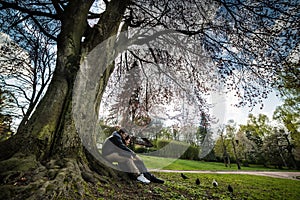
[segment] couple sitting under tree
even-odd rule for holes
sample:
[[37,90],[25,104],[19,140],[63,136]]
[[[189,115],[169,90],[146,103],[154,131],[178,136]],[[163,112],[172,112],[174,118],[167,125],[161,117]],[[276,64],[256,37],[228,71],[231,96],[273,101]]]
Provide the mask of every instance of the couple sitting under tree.
[[118,130],[113,132],[112,135],[105,140],[102,147],[102,154],[107,161],[112,162],[118,162],[118,164],[123,171],[133,174],[135,178],[139,181],[147,184],[151,182],[158,183],[164,183],[164,181],[156,177],[148,171],[144,163],[138,155],[127,146],[130,142],[130,138],[128,133],[123,127]]

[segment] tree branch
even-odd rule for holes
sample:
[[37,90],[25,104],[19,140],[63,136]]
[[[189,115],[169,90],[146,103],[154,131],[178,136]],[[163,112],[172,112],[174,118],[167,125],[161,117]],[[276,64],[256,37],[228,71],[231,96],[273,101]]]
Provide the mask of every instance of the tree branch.
[[12,9],[17,10],[23,13],[26,13],[32,16],[41,16],[48,17],[52,19],[59,20],[59,16],[56,14],[49,13],[45,12],[43,12],[35,10],[31,10],[20,6],[16,3],[12,3],[3,1],[1,1],[2,8],[1,6],[0,10],[7,9]]
[[38,27],[41,32],[51,39],[55,41],[57,41],[57,38],[52,35],[46,31],[43,27],[34,16],[31,16],[31,18],[35,23]]
[[58,15],[62,15],[63,11],[62,7],[60,5],[60,1],[58,0],[52,0],[53,5],[55,9],[58,14]]

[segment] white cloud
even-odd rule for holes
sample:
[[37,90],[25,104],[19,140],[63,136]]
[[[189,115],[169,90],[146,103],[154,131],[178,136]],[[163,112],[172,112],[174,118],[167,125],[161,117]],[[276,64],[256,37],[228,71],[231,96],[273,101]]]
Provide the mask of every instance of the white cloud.
[[245,124],[247,123],[248,115],[251,113],[258,117],[258,114],[263,114],[267,115],[270,120],[272,120],[273,112],[275,111],[276,107],[282,104],[282,102],[279,97],[276,96],[275,92],[271,93],[267,99],[263,100],[263,105],[264,105],[262,109],[260,109],[261,105],[257,105],[253,108],[245,107],[238,107],[234,106],[238,101],[237,97],[234,96],[233,92],[229,92],[229,93],[225,95],[220,95],[219,93],[219,96],[215,95],[215,97],[218,97],[214,100],[215,102],[215,106],[213,109],[213,113],[219,120],[219,124],[225,123],[226,124],[229,120],[233,120],[238,124]]

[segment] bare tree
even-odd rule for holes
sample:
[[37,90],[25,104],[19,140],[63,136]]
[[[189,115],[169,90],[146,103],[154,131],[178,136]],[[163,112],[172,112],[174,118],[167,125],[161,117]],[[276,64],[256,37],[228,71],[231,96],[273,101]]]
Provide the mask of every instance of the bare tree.
[[[33,29],[24,31],[18,30],[19,32],[10,39],[3,34],[4,40],[0,50],[0,54],[1,58],[0,63],[1,67],[0,76],[1,86],[11,93],[15,103],[14,109],[10,109],[14,118],[20,119],[19,122],[15,122],[15,126],[21,128],[27,123],[37,104],[44,94],[51,79],[55,65],[55,47],[53,46],[53,42],[42,34],[37,32],[38,31]],[[16,39],[21,35],[24,35],[21,46],[17,44],[11,39]],[[24,26],[29,28],[29,24],[24,24]]]

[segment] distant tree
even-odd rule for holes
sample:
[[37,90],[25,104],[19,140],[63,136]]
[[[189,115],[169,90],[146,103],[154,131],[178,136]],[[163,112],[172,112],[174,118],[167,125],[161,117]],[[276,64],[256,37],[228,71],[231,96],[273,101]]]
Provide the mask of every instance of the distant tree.
[[256,150],[255,154],[252,158],[256,160],[256,162],[262,163],[264,162],[264,158],[263,154],[262,149],[264,142],[265,137],[272,134],[272,127],[269,123],[269,119],[266,115],[260,114],[256,117],[252,114],[248,115],[248,120],[246,125],[241,125],[240,127],[240,131],[244,132],[247,138],[248,139],[255,144],[255,148],[252,150]]
[[289,167],[288,159],[289,157],[287,149],[288,143],[282,131],[279,131],[279,130],[275,128],[273,132],[275,132],[273,134],[269,135],[266,137],[264,142],[263,149],[267,162],[279,168],[285,167]]
[[300,112],[299,104],[300,100],[296,102],[291,99],[287,100],[285,100],[283,105],[277,107],[274,113],[273,118],[277,120],[278,122],[282,123],[289,132],[290,133],[294,144],[298,146],[300,146],[300,122],[299,120],[300,116],[299,112]]
[[263,114],[259,114],[256,118],[253,114],[249,114],[248,118],[247,125],[245,125],[241,126],[242,129],[246,128],[248,131],[246,135],[248,138],[249,139],[255,141],[256,144],[260,147],[263,143],[263,141],[264,137],[272,133],[272,126],[270,126],[270,122],[267,116]]
[[[298,58],[298,61],[291,61],[283,65],[283,69],[280,72],[278,79],[279,84],[277,89],[278,89],[283,99],[284,98],[285,99],[293,97],[293,96],[296,97],[299,95],[300,79],[299,81],[300,71],[300,61]],[[300,54],[299,50],[295,50],[291,56],[297,56]],[[297,99],[298,98],[294,99],[297,100]]]
[[[289,151],[291,156],[295,155],[300,154],[300,82],[299,78],[300,74],[300,63],[297,64],[291,64],[284,67],[288,69],[286,71],[282,72],[281,76],[281,85],[278,89],[284,102],[281,106],[278,106],[273,114],[273,119],[277,120],[281,124],[284,126],[288,133],[283,135],[289,143]],[[293,161],[295,166],[297,161]],[[291,141],[289,141],[288,136],[290,137]],[[298,160],[300,160],[300,156],[298,156]]]
[[281,74],[281,87],[279,87],[279,90],[284,103],[276,109],[274,113],[273,118],[277,120],[283,124],[291,134],[294,140],[295,144],[300,145],[300,138],[299,134],[300,128],[300,82],[299,78],[300,74],[300,63],[296,64],[292,64],[285,66],[286,70]]
[[299,169],[299,166],[300,162],[296,160],[295,152],[296,151],[295,146],[292,142],[290,134],[283,129],[279,129],[278,131],[280,135],[280,137],[284,138],[285,142],[285,144],[284,148],[287,152],[287,158],[288,166],[293,168],[295,169]]
[[205,138],[207,135],[208,131],[210,127],[209,117],[203,112],[202,111],[201,115],[199,127],[198,127],[196,135],[197,140],[196,141],[198,145],[202,144],[203,143]]
[[241,169],[241,165],[239,156],[237,151],[237,147],[235,146],[237,146],[239,142],[236,137],[236,133],[237,129],[236,128],[236,124],[233,120],[229,120],[226,126],[226,134],[231,143],[233,149],[233,153],[235,157],[236,163],[239,170]]
[[217,156],[223,160],[225,166],[227,167],[231,167],[230,153],[229,153],[228,149],[230,144],[230,140],[227,139],[227,136],[225,130],[225,125],[221,125],[218,130],[218,134],[220,137],[218,138],[214,147],[214,152],[216,153],[216,157]]
[[171,129],[173,137],[173,140],[175,140],[179,141],[180,139],[180,127],[176,124],[174,125],[172,125]]
[[169,140],[173,139],[172,136],[171,130],[168,128],[163,128],[163,129],[159,131],[158,136],[159,134],[159,138]]
[[[51,40],[40,33],[32,27],[31,29],[27,29],[26,31],[18,29],[16,34],[13,39],[17,40],[19,36],[27,36],[23,38],[19,38],[23,42],[20,46],[6,35],[2,33],[2,44],[0,50],[0,63],[1,67],[0,72],[0,86],[11,93],[11,98],[13,98],[14,107],[10,108],[12,113],[13,119],[18,119],[18,123],[14,125],[22,128],[28,121],[31,115],[44,94],[51,80],[55,64],[55,48]],[[25,23],[24,26],[31,26]]]
[[239,157],[242,158],[243,162],[243,165],[247,167],[248,165],[249,167],[249,163],[254,163],[255,161],[256,152],[258,152],[256,144],[252,141],[250,140],[246,137],[246,133],[239,129],[236,135],[236,141],[238,141],[236,145],[237,145]]

